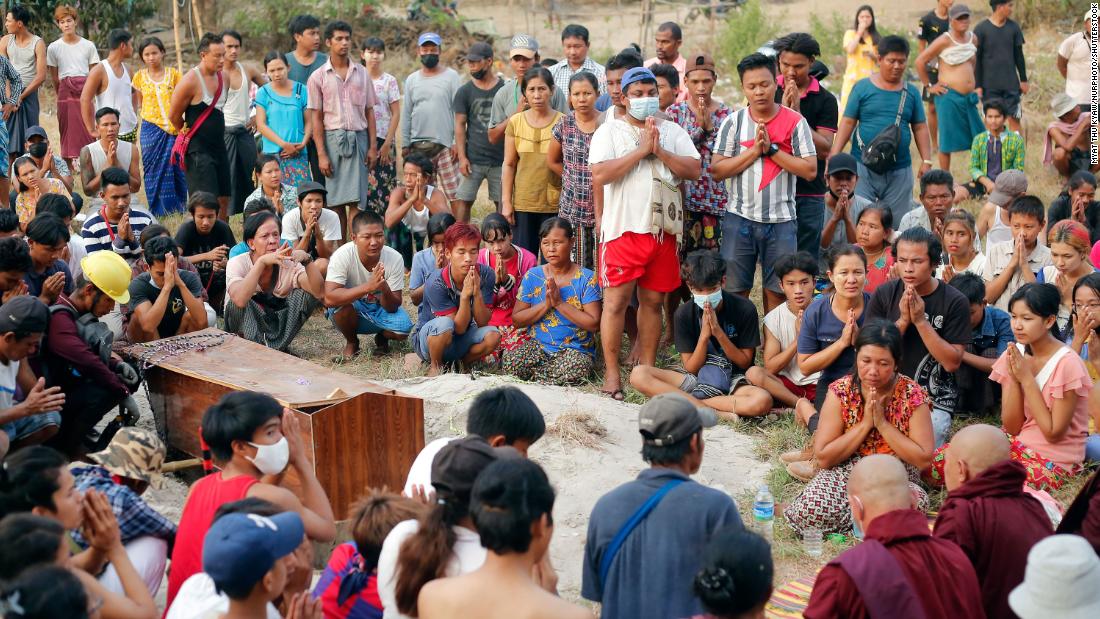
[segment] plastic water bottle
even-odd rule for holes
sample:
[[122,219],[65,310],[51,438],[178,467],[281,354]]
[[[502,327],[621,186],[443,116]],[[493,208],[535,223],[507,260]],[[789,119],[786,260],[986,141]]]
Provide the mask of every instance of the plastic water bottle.
[[767,484],[762,482],[754,499],[753,510],[753,517],[757,532],[770,542],[773,538],[774,508],[774,498]]

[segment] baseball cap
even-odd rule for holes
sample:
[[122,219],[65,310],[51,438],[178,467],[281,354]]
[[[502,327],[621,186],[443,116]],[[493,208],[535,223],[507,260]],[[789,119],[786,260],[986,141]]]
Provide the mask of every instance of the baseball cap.
[[1068,94],[1062,92],[1055,95],[1051,101],[1051,109],[1055,118],[1059,118],[1068,113],[1079,104]]
[[528,58],[534,58],[538,53],[539,49],[539,45],[537,41],[533,36],[526,34],[516,34],[511,38],[510,47],[509,58],[519,55]]
[[1088,10],[1087,10],[1084,16],[1084,21],[1091,21],[1093,17],[1092,10],[1090,9]]
[[41,333],[46,330],[49,318],[49,310],[38,298],[27,295],[21,295],[13,298],[0,306],[0,333],[4,333],[20,331],[32,333]]
[[949,19],[956,19],[965,16],[970,16],[971,12],[968,6],[964,4],[953,4],[948,10]]
[[418,47],[430,43],[442,47],[442,40],[439,34],[432,32],[425,32],[420,35],[418,39]]
[[697,70],[706,70],[711,72],[712,74],[716,74],[715,65],[712,57],[705,53],[699,53],[688,56],[685,56],[686,64],[683,74],[685,76],[692,71]]
[[998,206],[1003,207],[1007,205],[1010,201],[1020,195],[1024,194],[1028,188],[1028,180],[1024,172],[1021,170],[1010,169],[1003,172],[996,177],[994,190],[989,195],[988,200]]
[[467,51],[466,58],[469,61],[480,61],[485,59],[494,57],[494,53],[493,49],[488,43],[479,41],[472,44]]
[[438,495],[453,496],[465,501],[469,498],[477,475],[490,464],[501,458],[521,457],[518,451],[511,447],[493,447],[483,438],[474,434],[452,441],[442,448],[433,461],[431,469],[431,481]]
[[136,427],[122,427],[115,435],[105,450],[88,454],[88,459],[102,467],[114,475],[147,482],[154,487],[161,487],[163,480],[160,472],[166,457],[166,446],[154,432]]
[[308,181],[298,186],[298,191],[297,198],[300,203],[304,197],[310,193],[318,192],[326,196],[327,196],[327,190],[324,185],[314,181]]
[[844,152],[840,152],[828,158],[826,166],[826,174],[831,175],[838,172],[849,172],[853,174],[858,174],[857,167],[857,163],[855,159],[851,154]]
[[649,69],[642,67],[635,67],[626,71],[621,80],[621,87],[624,91],[630,84],[645,80],[650,80],[655,81],[655,76]]
[[45,139],[49,139],[47,133],[41,126],[35,125],[28,128],[24,137],[28,140],[32,137],[41,137]]
[[668,446],[687,438],[704,427],[712,427],[718,423],[717,415],[713,409],[695,406],[690,400],[678,393],[664,393],[652,398],[642,406],[639,412],[639,430],[643,437],[644,443],[656,446]]
[[231,513],[215,520],[205,535],[202,552],[202,568],[213,580],[219,592],[249,592],[274,566],[277,561],[297,549],[304,539],[304,526],[300,516],[295,512],[284,512],[270,517],[261,516],[257,514]]

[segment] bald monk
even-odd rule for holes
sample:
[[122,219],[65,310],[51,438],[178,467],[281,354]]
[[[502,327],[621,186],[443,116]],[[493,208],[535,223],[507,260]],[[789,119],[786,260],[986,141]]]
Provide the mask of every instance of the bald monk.
[[986,616],[982,606],[981,593],[974,569],[967,557],[954,543],[931,536],[925,515],[914,508],[916,501],[909,488],[907,472],[900,460],[890,455],[872,455],[862,459],[853,467],[848,484],[848,500],[856,530],[865,532],[865,540],[827,564],[818,575],[808,606],[802,615],[807,619],[844,617],[851,619],[875,618],[906,619],[952,617],[982,618]]
[[1034,544],[1052,534],[1051,522],[1039,501],[1025,492],[1026,470],[1022,465],[1010,459],[1010,441],[1002,430],[990,425],[979,424],[966,427],[956,433],[945,451],[945,481],[949,493],[941,508],[934,530],[933,536],[956,543],[969,558],[975,569],[982,591],[983,605],[988,617],[1014,617],[1007,600],[1010,592],[1023,581],[1029,551]]

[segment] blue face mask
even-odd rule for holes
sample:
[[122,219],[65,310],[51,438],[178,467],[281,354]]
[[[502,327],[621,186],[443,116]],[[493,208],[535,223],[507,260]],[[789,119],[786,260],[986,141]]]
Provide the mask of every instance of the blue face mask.
[[629,99],[629,114],[636,119],[644,121],[649,117],[655,115],[659,110],[659,101],[657,97],[640,97]]
[[718,309],[717,308],[722,299],[722,289],[721,288],[709,294],[693,294],[693,298],[696,305],[701,309],[705,309],[705,304],[709,302],[712,310]]

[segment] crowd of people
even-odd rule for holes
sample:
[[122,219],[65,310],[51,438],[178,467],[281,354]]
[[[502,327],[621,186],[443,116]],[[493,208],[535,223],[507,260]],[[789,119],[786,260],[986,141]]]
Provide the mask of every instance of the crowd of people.
[[[167,617],[586,617],[590,611],[557,598],[557,575],[549,557],[555,489],[526,450],[546,432],[543,414],[518,387],[484,390],[471,405],[465,437],[435,440],[412,463],[404,493],[369,490],[348,514],[335,514],[311,465],[296,418],[265,393],[231,393],[204,413],[200,433],[219,469],[193,484],[177,524],[147,505],[141,494],[158,481],[167,450],[156,433],[136,428],[141,375],[117,348],[217,328],[286,352],[308,319],[324,310],[337,363],[353,363],[371,334],[376,356],[407,345],[406,363],[431,375],[477,367],[555,386],[597,381],[604,396],[622,401],[627,385],[649,399],[638,411],[643,473],[600,498],[590,511],[580,593],[609,618],[757,617],[772,592],[773,565],[768,541],[746,529],[731,497],[692,480],[703,462],[705,427],[788,408],[806,431],[805,447],[779,457],[805,488],[779,511],[795,534],[850,534],[863,541],[822,568],[804,616],[947,615],[1044,617],[1100,614],[1100,484],[1094,476],[1068,510],[1052,496],[1100,458],[1100,207],[1090,141],[1092,12],[1058,50],[1056,65],[1066,81],[1042,138],[1045,171],[1026,170],[1021,122],[1029,62],[1011,0],[990,0],[991,15],[974,26],[967,5],[941,0],[919,23],[917,52],[904,36],[878,34],[873,7],[860,7],[842,45],[847,58],[838,97],[831,92],[820,43],[807,33],[787,33],[735,62],[740,93],[724,103],[714,95],[720,69],[709,52],[688,48],[678,23],[659,24],[649,60],[635,44],[598,63],[584,25],[563,27],[559,61],[545,57],[531,34],[514,33],[506,50],[512,78],[498,74],[493,45],[472,42],[461,56],[468,79],[440,61],[444,38],[428,31],[417,37],[418,69],[401,81],[385,71],[386,43],[346,22],[299,15],[288,23],[295,49],[244,62],[245,38],[233,29],[200,37],[196,67],[166,67],[163,42],[115,28],[105,35],[106,55],[77,33],[78,10],[60,5],[53,14],[61,37],[48,45],[28,29],[30,9],[11,5],[0,45],[0,189],[8,183],[10,206],[0,214],[0,616],[150,618],[167,573]],[[49,78],[57,93],[58,143],[39,124],[39,91]],[[314,584],[314,542],[331,542],[345,516],[353,540],[337,546]],[[1028,175],[1058,174],[1066,189],[1048,204],[1028,190]],[[924,514],[932,488],[949,491],[931,530]],[[484,182],[493,211],[475,220],[473,208]],[[963,179],[951,175],[951,154],[969,151]],[[187,221],[171,231],[157,219],[183,211]],[[667,346],[680,353],[670,368],[657,361]],[[999,427],[964,421],[974,414],[999,418]],[[759,288],[764,317],[748,296]],[[228,222],[240,214],[242,240]],[[923,90],[910,82],[911,59]]]

